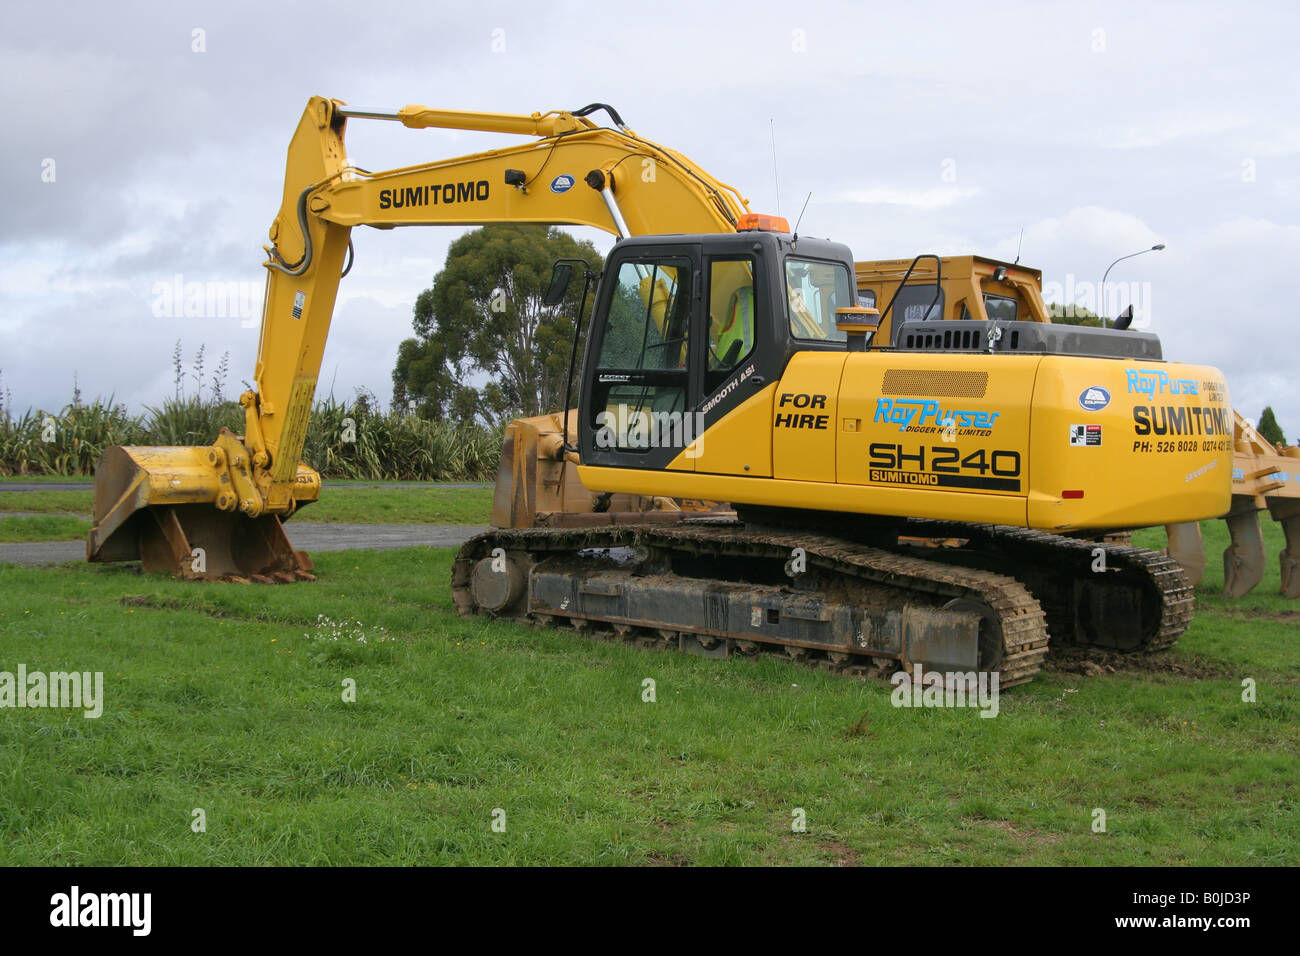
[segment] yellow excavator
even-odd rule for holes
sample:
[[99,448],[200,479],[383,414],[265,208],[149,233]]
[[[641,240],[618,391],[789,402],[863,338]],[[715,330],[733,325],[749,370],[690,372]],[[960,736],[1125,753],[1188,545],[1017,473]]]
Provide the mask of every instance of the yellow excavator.
[[[467,541],[455,558],[451,591],[458,610],[592,630],[715,656],[772,652],[860,675],[916,666],[932,672],[998,672],[1004,687],[1032,679],[1052,643],[1145,653],[1171,646],[1190,620],[1193,593],[1176,561],[1155,552],[1062,536],[1218,517],[1231,502],[1232,414],[1223,377],[1215,368],[1165,362],[1156,335],[1129,329],[1081,329],[1015,315],[975,294],[964,322],[940,321],[939,297],[912,299],[905,276],[887,302],[867,300],[847,246],[792,233],[784,219],[751,213],[742,196],[680,154],[635,135],[607,105],[527,116],[440,111],[414,105],[387,113],[314,97],[290,143],[283,203],[270,231],[267,287],[254,389],[244,393],[245,435],[224,432],[207,448],[112,448],[97,468],[90,561],[142,560],[146,568],[190,577],[287,580],[311,576],[309,559],[290,547],[280,522],[319,496],[319,476],[299,460],[337,286],[347,270],[352,226],[526,222],[596,226],[620,237],[597,276],[583,262],[558,262],[548,301],[558,302],[575,271],[597,286],[574,409],[510,425],[494,510],[495,530]],[[376,174],[348,164],[343,142],[349,118],[530,135],[524,145]],[[1038,295],[1023,271],[992,261],[974,289]],[[604,110],[615,128],[597,126],[590,116]]]

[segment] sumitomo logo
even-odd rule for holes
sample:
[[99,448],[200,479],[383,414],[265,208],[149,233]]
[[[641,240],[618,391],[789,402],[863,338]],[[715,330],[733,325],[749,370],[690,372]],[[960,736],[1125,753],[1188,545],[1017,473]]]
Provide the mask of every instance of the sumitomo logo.
[[550,185],[551,191],[555,193],[563,193],[572,188],[575,183],[574,177],[566,174],[555,176]]
[[74,884],[68,893],[56,893],[51,898],[50,925],[56,927],[130,927],[134,936],[148,936],[151,931],[151,893],[84,893]]
[[1085,389],[1080,395],[1078,400],[1080,407],[1087,411],[1098,411],[1104,408],[1110,403],[1111,395],[1107,389],[1099,386],[1093,386]]

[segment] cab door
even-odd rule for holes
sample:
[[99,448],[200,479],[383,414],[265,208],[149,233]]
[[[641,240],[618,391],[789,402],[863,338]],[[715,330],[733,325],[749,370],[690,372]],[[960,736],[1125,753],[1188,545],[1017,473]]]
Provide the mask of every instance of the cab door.
[[588,346],[581,400],[580,455],[585,465],[661,470],[670,466],[696,438],[693,433],[692,342],[698,336],[701,281],[701,251],[698,244],[639,244],[620,255],[617,248],[607,265]]
[[698,397],[694,404],[696,431],[702,435],[677,464],[704,473],[762,477],[772,476],[771,426],[772,384],[779,376],[782,356],[775,343],[768,266],[757,243],[739,244],[731,238],[704,242],[704,283],[702,319],[694,357]]

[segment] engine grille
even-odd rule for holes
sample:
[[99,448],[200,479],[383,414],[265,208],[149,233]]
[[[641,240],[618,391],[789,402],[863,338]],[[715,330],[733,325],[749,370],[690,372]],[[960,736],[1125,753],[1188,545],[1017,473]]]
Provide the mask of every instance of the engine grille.
[[888,369],[884,375],[881,390],[882,395],[957,397],[968,398],[983,398],[986,393],[989,375],[984,371],[969,371],[914,369]]

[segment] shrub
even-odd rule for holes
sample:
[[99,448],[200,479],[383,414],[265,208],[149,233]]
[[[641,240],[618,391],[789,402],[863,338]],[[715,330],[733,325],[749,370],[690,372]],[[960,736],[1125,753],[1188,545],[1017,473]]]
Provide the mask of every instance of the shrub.
[[[397,410],[379,411],[375,400],[363,398],[348,405],[332,398],[316,403],[309,424],[302,458],[328,479],[439,481],[494,481],[504,429],[457,425],[424,419]],[[238,403],[184,396],[170,399],[138,416],[128,415],[125,406],[108,401],[73,402],[56,414],[32,409],[15,418],[7,407],[0,406],[0,475],[90,475],[104,449],[113,445],[206,445],[212,443],[223,426],[242,435],[244,416]]]

